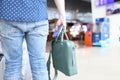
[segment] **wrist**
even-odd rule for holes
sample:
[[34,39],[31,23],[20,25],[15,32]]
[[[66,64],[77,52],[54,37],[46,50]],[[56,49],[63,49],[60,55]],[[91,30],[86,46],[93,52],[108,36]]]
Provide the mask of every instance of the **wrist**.
[[65,14],[60,14],[59,18],[62,19],[66,19],[66,18]]

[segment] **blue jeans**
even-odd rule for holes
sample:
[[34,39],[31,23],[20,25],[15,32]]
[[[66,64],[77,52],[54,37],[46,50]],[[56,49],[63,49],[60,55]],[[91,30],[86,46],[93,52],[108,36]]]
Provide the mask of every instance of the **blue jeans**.
[[22,60],[22,56],[23,52],[22,47],[23,40],[25,37],[27,45],[27,46],[30,62],[30,64],[32,72],[32,80],[48,80],[48,72],[47,72],[45,51],[46,47],[46,43],[48,32],[48,20],[45,20],[37,22],[28,23],[24,22],[14,22],[10,21],[0,20],[0,35],[2,39],[2,47],[5,58],[5,65],[4,80],[22,80],[21,78]]

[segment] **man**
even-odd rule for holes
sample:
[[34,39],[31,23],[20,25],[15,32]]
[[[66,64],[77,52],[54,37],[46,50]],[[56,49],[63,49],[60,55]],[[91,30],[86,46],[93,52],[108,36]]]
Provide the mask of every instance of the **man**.
[[[30,64],[32,72],[32,76],[33,80],[48,80],[48,74],[46,64],[45,55],[45,51],[46,41],[48,33],[48,22],[47,5],[47,1],[45,0],[0,0],[0,34],[2,38],[2,47],[5,58],[5,66],[4,79],[2,80],[21,80],[21,76],[22,60],[22,52],[23,54],[22,48],[23,38],[25,38],[27,43],[27,47],[29,55],[30,60]],[[54,0],[59,12],[60,16],[56,24],[56,30],[58,25],[63,25],[65,30],[66,26],[65,13],[64,0]]]

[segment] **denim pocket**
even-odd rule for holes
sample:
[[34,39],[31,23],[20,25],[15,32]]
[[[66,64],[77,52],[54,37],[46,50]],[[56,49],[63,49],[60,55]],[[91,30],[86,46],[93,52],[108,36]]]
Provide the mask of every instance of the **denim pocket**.
[[42,28],[38,26],[39,27],[36,26],[33,31],[33,32],[44,36],[47,35],[48,35],[48,30],[47,26],[45,26]]
[[20,35],[21,32],[18,28],[6,21],[7,22],[3,21],[0,21],[0,35],[3,37],[8,37],[12,36],[10,37],[15,36],[20,36],[21,34]]
[[28,34],[37,34],[43,36],[47,36],[48,34],[48,21],[46,19],[45,21],[37,22],[36,21],[35,25],[31,30],[31,32],[30,30]]

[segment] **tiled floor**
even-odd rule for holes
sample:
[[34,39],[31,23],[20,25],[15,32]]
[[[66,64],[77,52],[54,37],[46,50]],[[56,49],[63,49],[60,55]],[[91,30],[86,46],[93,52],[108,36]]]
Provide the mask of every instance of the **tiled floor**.
[[[78,70],[78,74],[70,77],[66,76],[60,72],[58,74],[58,80],[120,80],[120,47],[91,47],[81,46],[81,44],[77,42],[75,42],[76,44],[76,52],[77,62]],[[47,57],[48,55],[48,54],[50,50],[50,43],[47,43]],[[51,76],[52,78],[54,74],[54,70],[51,65]],[[29,73],[29,70],[26,71],[28,71],[27,74],[27,79],[25,80],[32,80],[29,78],[31,78],[28,73]]]

